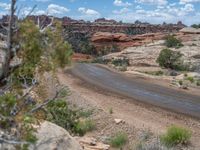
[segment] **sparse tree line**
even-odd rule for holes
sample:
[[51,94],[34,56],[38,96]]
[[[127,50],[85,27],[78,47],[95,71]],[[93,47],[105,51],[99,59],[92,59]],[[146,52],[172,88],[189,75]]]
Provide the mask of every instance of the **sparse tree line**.
[[197,29],[200,28],[200,24],[194,24],[192,25],[190,26]]

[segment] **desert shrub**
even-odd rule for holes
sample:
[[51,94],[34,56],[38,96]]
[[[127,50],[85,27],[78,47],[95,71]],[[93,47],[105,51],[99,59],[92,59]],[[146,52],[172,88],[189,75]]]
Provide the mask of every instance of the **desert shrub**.
[[122,132],[117,132],[119,133],[115,133],[117,134],[115,135],[110,139],[110,143],[112,147],[121,148],[127,143],[128,139],[128,138],[127,134]]
[[164,74],[164,72],[159,70],[159,71],[146,72],[148,71],[144,72],[147,74],[158,76],[160,76]]
[[91,110],[81,110],[78,112],[78,116],[84,118],[88,118],[93,114],[93,110],[89,109]]
[[7,94],[0,96],[0,114],[4,116],[10,116],[11,111],[15,105],[17,101],[16,100],[15,96],[12,94],[9,93]]
[[66,101],[62,100],[56,100],[49,103],[46,108],[48,113],[47,116],[47,120],[48,120],[68,130],[72,132],[73,132],[75,127],[78,122],[78,117],[75,111],[69,109],[67,104]]
[[181,80],[178,81],[179,85],[183,85],[183,81]]
[[169,127],[166,134],[161,136],[161,142],[167,146],[174,146],[180,144],[188,144],[189,141],[191,137],[191,132],[187,129],[180,127],[175,126],[171,126],[170,129]]
[[124,58],[122,59],[116,59],[112,60],[112,62],[111,63],[116,66],[128,66],[129,64],[129,60]]
[[194,82],[194,78],[190,76],[185,79],[189,81],[192,83]]
[[197,29],[200,28],[200,24],[194,24],[192,25],[190,26]]
[[97,57],[99,58],[95,58],[92,62],[93,63],[106,64],[108,64],[109,60],[105,59],[101,58],[103,57]]
[[32,116],[25,115],[24,117],[23,115],[23,119],[22,124],[20,129],[21,131],[21,139],[25,140],[26,141],[31,143],[35,143],[37,140],[37,138],[35,134],[35,130],[36,130],[33,126],[33,124],[36,124],[35,121],[36,123],[36,119]]
[[183,71],[184,70],[188,70],[188,66],[182,62],[184,61],[181,60],[182,54],[179,52],[173,51],[169,49],[163,49],[160,53],[156,61],[161,67],[168,68],[170,69]]
[[86,119],[88,120],[83,120],[79,121],[75,128],[75,132],[81,136],[86,135],[84,134],[95,129],[95,124],[92,120]]
[[196,85],[199,86],[200,86],[200,80],[197,80]]
[[171,47],[178,48],[179,48],[183,46],[183,45],[180,40],[179,40],[172,35],[169,35],[165,37],[165,45],[169,48],[173,48]]

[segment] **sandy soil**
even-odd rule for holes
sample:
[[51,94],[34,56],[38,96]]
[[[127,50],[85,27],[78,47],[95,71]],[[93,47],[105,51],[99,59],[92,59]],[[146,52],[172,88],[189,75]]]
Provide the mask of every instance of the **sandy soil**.
[[[104,115],[112,115],[113,118],[119,118],[124,120],[129,126],[134,128],[137,133],[143,130],[149,130],[155,135],[159,135],[165,132],[167,127],[171,125],[176,125],[185,127],[189,128],[192,132],[191,146],[187,149],[198,150],[200,146],[200,121],[189,117],[167,111],[160,108],[151,106],[137,102],[128,98],[114,94],[90,85],[78,79],[70,74],[64,73],[60,71],[57,74],[59,81],[63,84],[68,86],[72,91],[76,91],[76,95],[80,97],[84,98],[85,102],[83,103],[88,103],[96,109],[102,110]],[[113,114],[108,113],[110,108],[114,109],[113,110]],[[76,102],[79,103],[79,101]]]

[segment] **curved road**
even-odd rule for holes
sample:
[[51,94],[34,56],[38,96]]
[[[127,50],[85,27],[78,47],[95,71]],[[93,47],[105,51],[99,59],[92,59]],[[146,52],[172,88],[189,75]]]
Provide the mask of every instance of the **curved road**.
[[183,92],[158,85],[153,84],[151,83],[145,82],[145,80],[135,78],[130,78],[123,75],[119,73],[113,72],[107,69],[94,64],[77,64],[71,69],[71,73],[76,76],[83,80],[87,81],[87,82],[99,87],[100,87],[108,91],[111,91],[132,98],[141,102],[142,102],[154,105],[171,110],[177,112],[192,116],[197,118],[200,119],[200,96],[193,95]]

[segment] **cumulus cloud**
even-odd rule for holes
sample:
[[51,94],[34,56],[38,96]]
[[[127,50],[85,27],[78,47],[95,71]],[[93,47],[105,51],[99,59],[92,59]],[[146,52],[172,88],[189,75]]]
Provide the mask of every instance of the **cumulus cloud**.
[[127,8],[123,8],[119,10],[114,10],[113,13],[116,14],[123,14],[131,11],[131,10]]
[[81,8],[78,8],[78,12],[82,13],[79,15],[73,16],[73,18],[78,19],[90,20],[91,21],[101,17],[101,15],[98,11],[91,9],[83,7],[79,7]]
[[131,6],[132,4],[128,2],[124,2],[121,0],[114,0],[113,4],[116,6],[120,6],[125,7]]
[[80,12],[85,15],[100,15],[100,13],[92,9],[88,9],[83,7],[81,7],[77,10]]
[[164,22],[173,23],[171,22],[175,23],[178,21],[182,21],[187,24],[190,25],[194,23],[198,22],[199,19],[197,19],[200,15],[200,13],[196,11],[193,4],[188,4],[176,6],[178,5],[176,4],[169,5],[171,4],[167,5],[158,5],[155,10],[148,10],[138,7],[138,9],[132,10],[130,10],[126,13],[120,13],[120,11],[117,12],[113,11],[113,13],[108,16],[109,18],[118,20],[119,21],[121,20],[125,22],[134,22],[135,20],[139,20],[145,22],[155,23],[155,24]]
[[5,3],[1,2],[0,3],[0,8],[4,9],[2,10],[6,10],[6,11],[10,9],[10,4]]
[[192,3],[199,2],[200,2],[200,0],[180,0],[180,4]]
[[70,11],[68,8],[54,4],[50,4],[50,6],[49,4],[47,10],[48,14],[53,15],[61,15],[66,13]]
[[169,2],[166,0],[136,0],[137,3],[141,3],[153,5],[165,5]]

